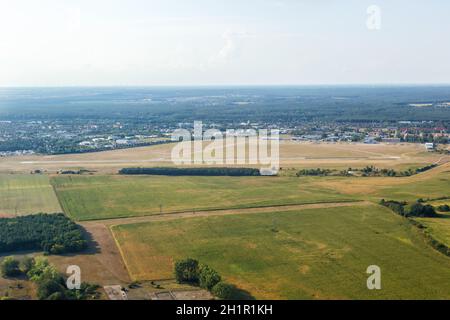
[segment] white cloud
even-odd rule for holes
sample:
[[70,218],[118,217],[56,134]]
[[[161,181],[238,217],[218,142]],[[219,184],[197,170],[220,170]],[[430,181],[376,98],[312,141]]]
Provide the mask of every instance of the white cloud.
[[223,65],[228,63],[232,61],[232,59],[238,56],[242,46],[242,39],[253,36],[251,34],[245,31],[241,31],[235,32],[229,29],[223,33],[221,37],[223,42],[223,45],[219,51],[214,55],[210,57],[208,64],[211,66]]

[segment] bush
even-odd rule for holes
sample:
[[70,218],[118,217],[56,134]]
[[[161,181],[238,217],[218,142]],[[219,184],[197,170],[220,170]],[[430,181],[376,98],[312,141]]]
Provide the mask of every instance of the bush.
[[388,208],[397,213],[400,215],[404,216],[405,214],[404,206],[407,204],[405,202],[391,201],[393,200],[385,201],[383,198],[380,202],[380,204]]
[[409,207],[407,211],[407,216],[418,217],[436,217],[437,215],[433,206],[426,204],[428,205],[424,205],[418,201],[410,206]]
[[213,269],[206,265],[202,265],[200,268],[199,275],[199,281],[200,287],[205,288],[203,289],[211,290],[215,285],[221,281],[221,276]]
[[42,257],[37,257],[39,258],[36,258],[34,263],[31,268],[27,274],[27,275],[32,281],[39,282],[42,280],[47,279],[55,279],[59,277],[59,274],[55,267],[49,263],[47,259]]
[[20,274],[19,263],[20,262],[12,257],[6,257],[2,262],[0,266],[0,268],[2,276],[7,277],[12,277],[16,276]]
[[298,177],[303,176],[326,176],[330,174],[331,172],[331,170],[327,169],[322,169],[318,168],[316,169],[303,169],[297,172],[297,174],[296,174]]
[[20,263],[19,267],[21,272],[25,274],[26,274],[30,271],[33,266],[35,261],[34,258],[30,257],[25,257]]
[[233,298],[235,294],[235,287],[232,285],[225,282],[218,282],[212,289],[212,294],[220,299],[229,300],[233,299]]
[[198,283],[199,277],[199,266],[198,261],[190,258],[187,259],[178,261],[175,264],[175,276],[178,283],[188,282],[191,283]]
[[50,295],[45,299],[47,300],[66,300],[66,297],[65,297],[63,292],[58,291],[56,292],[55,292]]
[[66,289],[64,286],[64,283],[60,277],[56,277],[58,278],[50,279],[43,279],[40,281],[38,283],[37,295],[40,300],[49,299],[54,300],[58,300],[65,299],[65,297],[64,293]]
[[438,207],[438,210],[442,212],[450,212],[450,206],[446,204],[444,205],[442,205]]

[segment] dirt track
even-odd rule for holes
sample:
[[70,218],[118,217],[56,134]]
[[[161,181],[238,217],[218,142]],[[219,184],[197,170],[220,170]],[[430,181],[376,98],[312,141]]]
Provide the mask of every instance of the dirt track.
[[322,203],[279,206],[277,206],[237,209],[229,209],[193,212],[193,211],[174,213],[169,213],[138,217],[123,218],[100,220],[81,222],[80,224],[86,227],[89,227],[93,225],[100,224],[110,227],[115,225],[141,223],[170,220],[184,218],[189,218],[213,216],[219,216],[241,214],[245,214],[269,212],[280,212],[300,210],[337,207],[360,206],[366,206],[372,204],[370,201],[355,201],[351,202]]

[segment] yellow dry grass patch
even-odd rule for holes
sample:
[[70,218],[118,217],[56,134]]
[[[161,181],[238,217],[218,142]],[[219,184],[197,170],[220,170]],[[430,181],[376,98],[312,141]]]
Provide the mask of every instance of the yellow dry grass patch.
[[[280,163],[282,167],[309,168],[318,167],[344,169],[350,167],[362,167],[368,165],[374,165],[385,168],[405,168],[432,163],[439,160],[440,154],[426,153],[422,144],[380,144],[372,145],[360,143],[320,143],[285,141],[280,141]],[[36,169],[45,170],[52,173],[62,169],[66,170],[83,168],[101,173],[114,173],[124,167],[131,167],[170,166],[174,165],[171,159],[172,150],[175,144],[169,144],[82,154],[52,155],[43,156],[39,155],[0,158],[0,172],[29,172]],[[204,143],[205,147],[209,143]]]

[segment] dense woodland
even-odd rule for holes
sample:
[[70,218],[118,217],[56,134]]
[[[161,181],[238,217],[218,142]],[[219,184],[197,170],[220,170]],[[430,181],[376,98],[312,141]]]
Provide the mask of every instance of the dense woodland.
[[62,214],[39,214],[12,218],[4,218],[0,219],[0,252],[9,252],[27,250],[41,250],[50,254],[58,254],[81,251],[86,248],[87,242],[83,234],[81,227]]
[[279,86],[274,87],[231,87],[141,88],[10,88],[0,89],[0,116],[5,119],[63,119],[68,118],[72,120],[81,119],[99,120],[110,119],[117,121],[128,119],[149,123],[162,124],[176,124],[180,122],[191,122],[195,120],[211,121],[216,123],[229,122],[253,121],[272,123],[290,123],[294,121],[328,120],[337,121],[374,121],[421,120],[450,121],[450,108],[437,106],[429,107],[412,107],[408,104],[450,102],[450,86]]
[[158,167],[153,168],[124,168],[119,171],[119,174],[126,175],[155,175],[178,176],[259,176],[261,172],[257,169],[251,168],[195,168],[180,168]]

